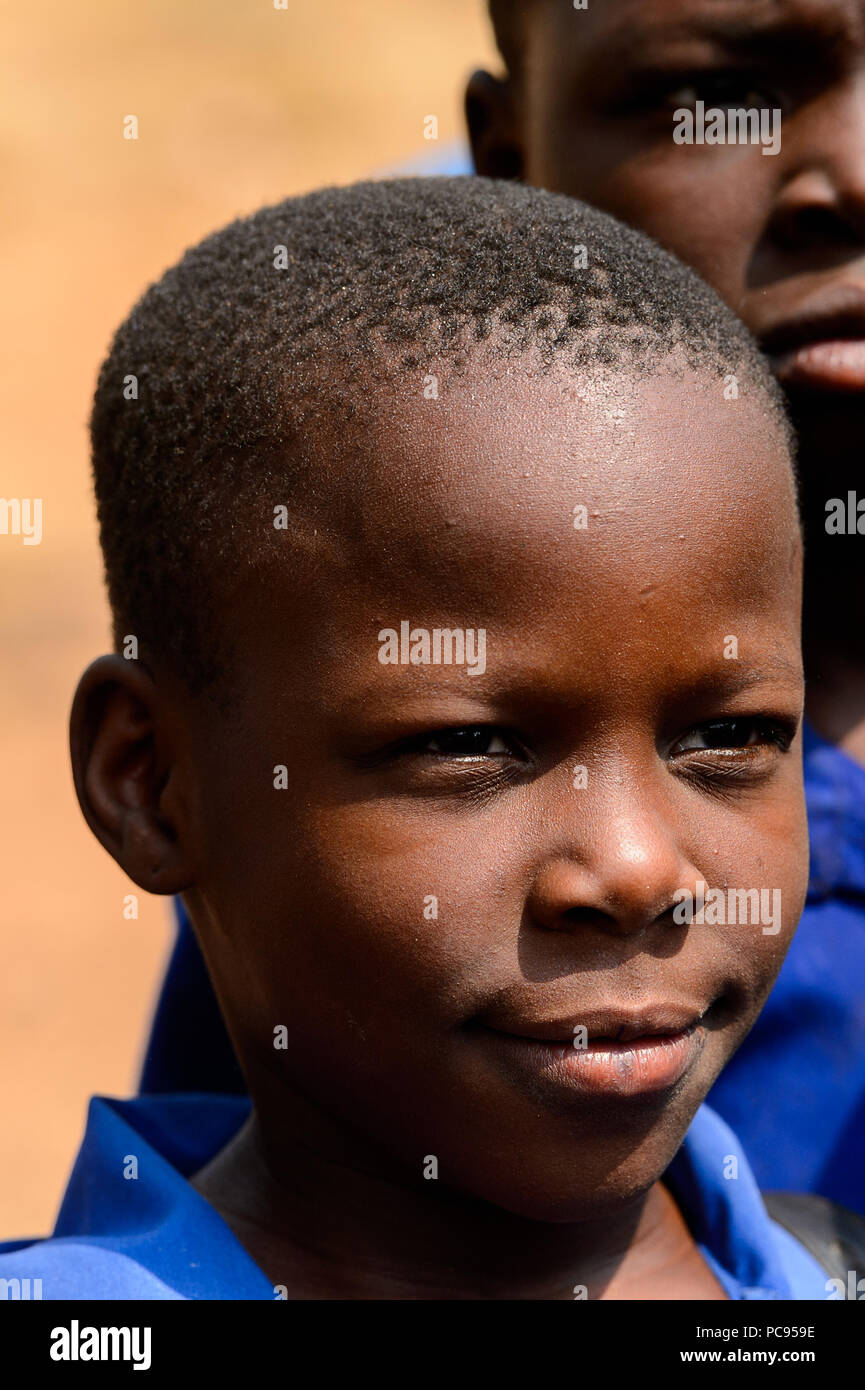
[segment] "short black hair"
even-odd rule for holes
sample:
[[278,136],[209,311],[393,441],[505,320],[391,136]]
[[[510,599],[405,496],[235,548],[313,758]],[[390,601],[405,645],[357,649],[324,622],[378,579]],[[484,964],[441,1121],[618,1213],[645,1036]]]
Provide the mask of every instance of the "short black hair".
[[92,456],[102,546],[117,649],[134,633],[140,659],[164,661],[195,691],[219,681],[227,662],[220,614],[231,585],[249,572],[286,486],[304,486],[305,435],[320,430],[337,439],[347,399],[369,396],[357,381],[376,359],[393,378],[428,372],[431,359],[442,360],[456,370],[482,340],[498,356],[535,350],[536,371],[562,361],[582,375],[619,362],[647,372],[674,350],[717,377],[738,371],[791,439],[779,391],[746,328],[699,277],[649,238],[576,200],[519,184],[470,176],[367,182],[291,198],[233,223],[199,243],[145,293],[117,333],[100,374],[91,419]]

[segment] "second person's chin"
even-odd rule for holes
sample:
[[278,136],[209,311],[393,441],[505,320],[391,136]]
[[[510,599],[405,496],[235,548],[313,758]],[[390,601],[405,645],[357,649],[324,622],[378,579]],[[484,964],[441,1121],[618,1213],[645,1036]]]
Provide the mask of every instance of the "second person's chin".
[[798,436],[798,451],[800,458],[806,458],[812,453],[831,458],[845,458],[856,448],[861,455],[862,434],[865,427],[865,382],[860,388],[843,391],[836,391],[794,384],[784,388],[792,422]]

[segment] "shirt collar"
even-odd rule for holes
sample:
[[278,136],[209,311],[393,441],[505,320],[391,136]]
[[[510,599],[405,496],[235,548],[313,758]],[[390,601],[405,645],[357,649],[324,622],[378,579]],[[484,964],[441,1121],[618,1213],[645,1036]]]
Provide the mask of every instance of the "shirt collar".
[[791,1299],[791,1292],[778,1249],[774,1229],[749,1164],[734,1133],[715,1112],[703,1104],[695,1116],[682,1145],[665,1174],[664,1183],[673,1194],[702,1253],[732,1299]]
[[86,1236],[89,1242],[122,1253],[153,1273],[182,1297],[190,1299],[275,1299],[274,1288],[215,1210],[186,1180],[215,1155],[237,1131],[250,1110],[249,1098],[205,1095],[143,1096],[127,1102],[98,1096],[91,1099],[85,1136],[64,1197],[54,1233],[54,1237]]
[[[91,1100],[85,1136],[66,1191],[53,1236],[80,1237],[137,1261],[182,1297],[190,1299],[275,1299],[274,1288],[216,1211],[187,1181],[233,1137],[250,1111],[248,1097],[201,1095],[145,1096],[125,1101],[96,1096]],[[790,1289],[779,1257],[771,1223],[750,1168],[734,1133],[705,1105],[699,1109],[664,1179],[677,1201],[702,1252],[731,1299],[791,1298]]]

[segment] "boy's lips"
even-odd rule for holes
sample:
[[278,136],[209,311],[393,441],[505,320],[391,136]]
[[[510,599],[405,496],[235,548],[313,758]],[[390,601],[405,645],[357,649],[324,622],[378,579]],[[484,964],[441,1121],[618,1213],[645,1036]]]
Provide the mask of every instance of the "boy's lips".
[[761,345],[769,357],[775,375],[783,385],[841,392],[865,391],[865,286],[848,284],[823,293],[806,301],[795,314],[766,328],[761,334]]
[[[620,1010],[584,1011],[580,1018],[540,1022],[507,1021],[507,1026],[483,1023],[482,1030],[502,1059],[537,1080],[546,1078],[558,1086],[589,1095],[625,1098],[668,1090],[680,1080],[701,1053],[706,1040],[705,1007],[668,1004],[644,1009],[639,1015]],[[585,1038],[575,1033],[581,1027],[586,1030]]]

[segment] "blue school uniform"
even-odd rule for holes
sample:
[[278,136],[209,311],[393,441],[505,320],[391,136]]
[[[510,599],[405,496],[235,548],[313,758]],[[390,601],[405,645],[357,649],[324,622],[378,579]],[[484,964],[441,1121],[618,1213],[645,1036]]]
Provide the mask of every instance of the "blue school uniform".
[[[86,1131],[52,1237],[45,1240],[0,1243],[0,1279],[28,1281],[41,1280],[41,1299],[272,1300],[280,1296],[219,1215],[187,1180],[228,1142],[250,1112],[246,1097],[209,1095],[165,1095],[122,1101],[98,1096],[91,1101]],[[703,1255],[731,1300],[829,1300],[835,1292],[827,1274],[797,1240],[769,1218],[743,1151],[729,1127],[705,1105],[697,1113],[682,1146],[665,1177]]]
[[[755,1026],[710,1092],[709,1101],[740,1137],[761,1189],[814,1192],[865,1214],[865,770],[806,726],[804,733],[804,766],[811,846],[811,873],[805,910],[777,982]],[[194,936],[178,901],[180,930],[158,1008],[142,1076],[141,1091],[243,1091],[244,1087]]]

